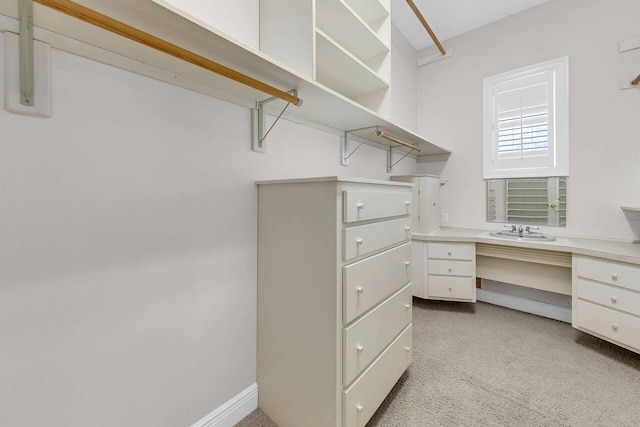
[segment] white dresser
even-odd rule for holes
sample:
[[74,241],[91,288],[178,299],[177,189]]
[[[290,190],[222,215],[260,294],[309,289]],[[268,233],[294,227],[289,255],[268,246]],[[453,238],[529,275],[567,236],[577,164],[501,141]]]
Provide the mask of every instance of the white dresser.
[[257,367],[259,407],[281,427],[316,426],[364,426],[412,361],[411,228],[412,193],[410,184],[387,181],[334,177],[308,179],[259,182],[258,223],[258,342]]
[[572,324],[576,328],[636,352],[640,352],[640,266],[611,260],[578,255],[573,256],[573,297]]

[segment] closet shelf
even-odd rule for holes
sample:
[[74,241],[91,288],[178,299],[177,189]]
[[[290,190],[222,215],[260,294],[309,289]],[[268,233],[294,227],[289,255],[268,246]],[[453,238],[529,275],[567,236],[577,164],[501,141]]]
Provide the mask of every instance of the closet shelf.
[[373,28],[375,24],[389,16],[389,12],[379,0],[344,0],[347,5],[359,16],[367,23],[367,25]]
[[[167,9],[151,0],[111,0],[107,3],[93,0],[78,0],[77,3],[176,45],[284,91],[295,89],[304,103],[300,106],[291,106],[284,117],[297,122],[341,132],[364,127],[381,126],[396,136],[411,143],[416,140],[423,148],[422,155],[451,153],[446,149],[435,145],[331,89],[299,74],[257,50],[241,44],[181,11]],[[171,83],[250,108],[256,108],[256,103],[270,97],[265,93],[229,79],[94,26],[35,2],[34,7],[34,31],[35,37],[57,49],[72,53]],[[0,2],[0,31],[18,32],[18,2]],[[268,107],[279,114],[285,101],[277,101]]]
[[376,33],[342,0],[325,0],[326,4],[318,5],[316,17],[316,28],[329,37],[358,59],[363,62],[370,58],[390,52],[390,47],[382,41]]
[[372,70],[322,31],[316,28],[316,47],[317,51],[316,68],[316,80],[321,83],[352,99],[377,90],[389,88],[389,83],[382,79]]
[[640,221],[640,206],[635,207],[627,206],[622,206],[621,208],[627,219],[627,220],[632,221]]

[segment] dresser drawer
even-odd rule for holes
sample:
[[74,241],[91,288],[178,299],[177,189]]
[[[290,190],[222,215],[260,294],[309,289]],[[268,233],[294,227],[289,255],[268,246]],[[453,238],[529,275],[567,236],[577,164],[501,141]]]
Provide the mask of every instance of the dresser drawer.
[[601,305],[630,313],[635,315],[640,316],[640,293],[632,292],[618,288],[588,281],[578,278],[576,280],[576,297],[585,300]]
[[343,402],[343,427],[363,427],[374,413],[406,369],[412,361],[412,329],[410,324],[390,345],[365,371],[349,388],[344,391]]
[[346,223],[407,215],[411,214],[412,193],[410,191],[398,192],[368,191],[343,191],[343,209],[344,213],[343,220]]
[[430,259],[441,259],[464,260],[472,260],[475,255],[475,244],[463,243],[435,242],[429,242],[427,246],[427,257]]
[[464,276],[469,277],[474,276],[474,270],[472,261],[471,261],[428,259],[428,268],[427,273],[431,275],[458,276]]
[[585,257],[576,257],[576,276],[630,289],[640,292],[640,266],[612,261]]
[[476,295],[475,280],[471,277],[457,277],[435,276],[429,275],[427,279],[428,297],[435,299],[450,299],[470,301],[476,302]]
[[349,384],[412,320],[412,295],[411,284],[409,284],[343,331],[343,350],[344,354],[343,381],[344,385]]
[[575,319],[576,327],[595,333],[602,337],[624,345],[633,348],[636,352],[640,352],[640,318],[594,304],[581,300],[577,300],[573,310],[576,310]]
[[365,255],[402,242],[411,239],[410,218],[402,218],[400,219],[392,220],[370,224],[346,228],[343,231],[343,259],[347,260]]
[[401,288],[409,282],[411,277],[411,263],[412,255],[410,242],[403,245],[350,265],[343,268],[343,322],[347,324]]

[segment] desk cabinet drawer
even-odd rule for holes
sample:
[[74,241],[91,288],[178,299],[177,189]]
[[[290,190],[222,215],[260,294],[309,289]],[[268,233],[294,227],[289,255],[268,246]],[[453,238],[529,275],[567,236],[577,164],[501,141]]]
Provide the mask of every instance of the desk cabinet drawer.
[[475,281],[473,277],[457,277],[435,276],[428,275],[428,297],[435,299],[456,299],[476,302]]
[[411,215],[412,192],[393,192],[371,191],[343,191],[344,203],[344,223],[349,223],[353,222],[398,216]]
[[375,252],[386,247],[398,244],[411,238],[410,218],[399,219],[364,225],[346,228],[343,231],[343,259],[347,260]]
[[345,427],[365,426],[368,421],[412,361],[412,329],[410,324],[371,365],[367,368],[360,378],[355,381],[353,385],[344,391],[343,404],[343,423]]
[[576,257],[576,276],[597,281],[604,283],[626,288],[640,292],[640,267],[635,265],[606,260],[583,257]]
[[475,255],[475,244],[463,243],[435,242],[429,242],[427,246],[427,255],[429,259],[441,259],[464,260],[472,260]]
[[347,324],[401,288],[409,282],[411,277],[411,261],[412,257],[411,242],[350,265],[343,268],[343,322]]
[[343,336],[344,366],[344,385],[348,384],[411,322],[412,310],[412,302],[411,283],[350,326],[344,329]]
[[576,280],[576,288],[577,298],[589,301],[604,306],[640,316],[640,293],[631,292],[626,290],[598,283],[588,281],[578,278]]
[[458,276],[465,276],[470,277],[474,275],[473,263],[471,261],[443,260],[438,260],[428,259],[428,269],[427,271],[429,275]]
[[633,348],[636,352],[640,351],[640,318],[593,304],[589,302],[581,300],[577,300],[574,310],[576,310],[576,326],[599,335],[605,338]]

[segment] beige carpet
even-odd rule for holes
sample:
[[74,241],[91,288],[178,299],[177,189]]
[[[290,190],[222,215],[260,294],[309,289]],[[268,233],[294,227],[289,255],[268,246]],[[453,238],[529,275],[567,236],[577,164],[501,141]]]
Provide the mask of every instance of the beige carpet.
[[[568,324],[484,303],[464,304],[426,301],[414,298],[414,360],[367,426],[595,426],[640,426],[640,355],[577,331]],[[258,408],[237,425],[241,427],[276,425]]]

